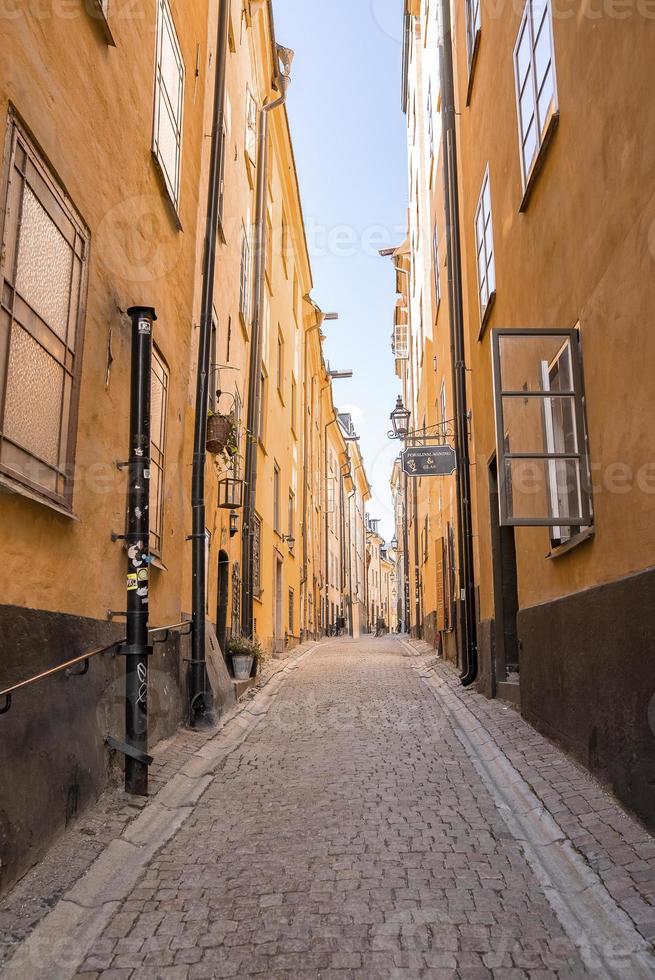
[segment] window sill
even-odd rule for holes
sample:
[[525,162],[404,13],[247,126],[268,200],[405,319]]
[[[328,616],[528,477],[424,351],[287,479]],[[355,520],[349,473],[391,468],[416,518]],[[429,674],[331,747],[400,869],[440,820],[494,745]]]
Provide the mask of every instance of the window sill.
[[540,147],[526,179],[523,194],[519,208],[519,213],[524,213],[528,206],[531,196],[540,173],[543,168],[549,147],[559,122],[559,111],[552,109]]
[[550,552],[546,556],[547,560],[555,560],[562,557],[581,545],[595,537],[595,527],[591,526],[583,530],[576,534],[564,544],[552,547]]
[[253,599],[260,604],[263,604],[263,600],[264,590],[261,590],[261,591],[253,593]]
[[466,106],[470,106],[473,84],[478,57],[481,37],[481,29],[478,29],[475,37],[473,49],[469,62],[468,82],[466,96]]
[[495,303],[496,295],[496,291],[494,290],[489,297],[485,308],[482,314],[480,329],[478,335],[478,342],[481,342],[485,332]]
[[104,36],[107,45],[115,47],[117,46],[106,14],[103,8],[102,0],[91,0],[88,11],[89,15],[100,28]]
[[285,401],[281,390],[278,386],[277,391],[278,397],[283,408],[284,406],[285,408]]
[[161,571],[168,571],[168,566],[165,565],[159,556],[157,556],[151,553],[150,558],[150,563],[151,567],[156,568]]
[[80,522],[80,518],[71,510],[67,509],[63,504],[58,503],[54,500],[33,490],[8,476],[4,474],[0,474],[0,487],[16,495],[27,499],[38,504],[42,505],[68,519],[75,522]]
[[165,176],[157,156],[155,149],[151,147],[151,158],[163,190],[166,204],[166,209],[175,227],[175,230],[181,233],[184,231],[177,205],[171,196]]
[[246,341],[250,341],[250,334],[246,317],[243,311],[239,310],[239,321]]

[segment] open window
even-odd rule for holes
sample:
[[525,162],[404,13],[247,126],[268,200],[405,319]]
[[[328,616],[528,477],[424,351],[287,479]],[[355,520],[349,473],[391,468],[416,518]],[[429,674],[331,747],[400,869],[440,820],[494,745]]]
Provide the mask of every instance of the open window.
[[545,526],[551,528],[551,540],[554,545],[562,544],[572,536],[572,530],[588,527],[592,521],[592,500],[584,416],[584,393],[578,333],[574,330],[499,330],[492,331],[492,344],[500,516],[500,526]]

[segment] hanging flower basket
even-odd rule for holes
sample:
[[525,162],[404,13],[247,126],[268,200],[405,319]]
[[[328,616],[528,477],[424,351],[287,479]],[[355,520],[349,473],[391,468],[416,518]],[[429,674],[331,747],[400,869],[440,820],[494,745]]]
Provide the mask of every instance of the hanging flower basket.
[[217,455],[223,452],[229,447],[234,445],[234,440],[235,423],[233,415],[225,415],[217,413],[213,413],[208,416],[207,427],[206,448],[209,453]]

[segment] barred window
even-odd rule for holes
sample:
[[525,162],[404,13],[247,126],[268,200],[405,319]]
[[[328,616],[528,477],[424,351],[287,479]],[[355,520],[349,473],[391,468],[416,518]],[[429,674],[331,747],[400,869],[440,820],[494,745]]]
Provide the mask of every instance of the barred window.
[[179,204],[183,107],[185,72],[184,63],[168,0],[158,0],[157,39],[154,118],[152,150],[161,170],[167,190],[177,211]]
[[13,114],[9,114],[7,178],[3,191],[4,226],[2,235],[0,320],[0,471],[11,486],[19,485],[71,510],[72,504],[74,463],[89,232]]
[[289,621],[288,630],[289,634],[293,636],[294,632],[295,608],[295,596],[294,591],[291,587],[289,590]]
[[166,425],[169,383],[169,370],[157,348],[153,346],[151,381],[151,473],[150,496],[150,541],[151,551],[161,557],[163,535],[164,485]]
[[253,524],[252,537],[253,571],[253,582],[252,580],[253,595],[259,597],[262,591],[261,584],[261,520],[255,513],[252,518],[252,526]]

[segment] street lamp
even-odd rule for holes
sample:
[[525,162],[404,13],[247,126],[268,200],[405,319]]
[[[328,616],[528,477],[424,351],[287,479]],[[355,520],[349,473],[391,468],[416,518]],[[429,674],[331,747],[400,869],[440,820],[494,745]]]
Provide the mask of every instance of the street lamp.
[[391,540],[390,544],[391,550],[396,551],[397,551],[398,545],[398,541],[396,536],[394,534],[394,536]]
[[393,428],[388,434],[389,438],[394,439],[405,439],[409,432],[409,421],[411,414],[409,410],[405,408],[401,396],[399,395],[394,409],[390,416]]

